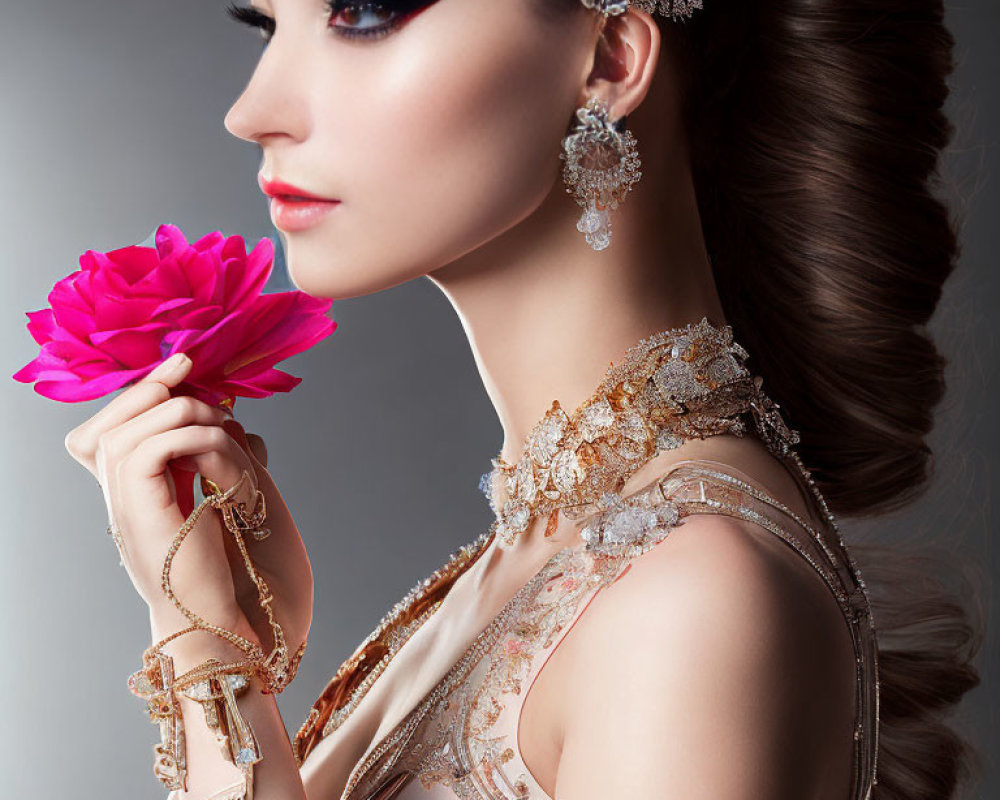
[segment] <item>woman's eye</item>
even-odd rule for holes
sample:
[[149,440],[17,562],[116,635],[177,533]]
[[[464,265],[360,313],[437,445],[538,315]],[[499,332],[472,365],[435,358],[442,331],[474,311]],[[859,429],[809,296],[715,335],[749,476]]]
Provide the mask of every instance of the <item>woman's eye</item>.
[[405,18],[412,15],[420,8],[429,4],[428,0],[327,0],[326,4],[329,15],[329,27],[345,38],[376,38],[385,36],[402,25]]
[[[349,39],[378,38],[387,35],[402,25],[405,19],[436,0],[324,0],[329,28],[334,30],[337,35]],[[230,3],[226,9],[227,15],[237,21],[257,29],[266,44],[273,36],[276,28],[275,20],[254,8]]]

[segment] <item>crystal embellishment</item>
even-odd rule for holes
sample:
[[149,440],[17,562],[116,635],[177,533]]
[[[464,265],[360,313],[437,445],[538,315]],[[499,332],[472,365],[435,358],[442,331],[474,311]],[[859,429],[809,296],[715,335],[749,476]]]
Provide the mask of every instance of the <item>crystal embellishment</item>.
[[630,496],[625,502],[621,500],[595,515],[581,529],[580,533],[589,552],[605,556],[630,557],[644,552],[663,539],[680,521],[679,508],[671,501],[652,502],[648,493]]
[[[509,543],[529,527],[533,518],[559,508],[568,518],[578,520],[593,510],[596,499],[609,492],[620,492],[627,478],[658,453],[681,445],[685,440],[723,433],[745,436],[752,409],[757,409],[755,420],[777,432],[781,419],[743,364],[748,353],[734,341],[730,326],[717,328],[703,318],[699,323],[660,332],[630,347],[618,364],[612,363],[595,394],[569,415],[556,400],[527,437],[522,456],[516,465],[507,464],[499,455],[492,460],[493,470],[485,481],[502,540]],[[782,435],[769,437],[776,448],[784,447]]]
[[[451,561],[432,579],[464,570],[493,538],[505,537],[505,519],[513,536],[545,507],[568,508],[582,520],[581,540],[562,550],[509,602],[419,705],[375,745],[349,777],[345,800],[394,794],[416,775],[426,788],[440,781],[466,800],[534,797],[534,790],[511,742],[517,728],[493,727],[504,707],[516,721],[519,705],[502,697],[519,694],[536,644],[548,648],[560,631],[568,628],[576,602],[620,575],[634,556],[647,551],[690,516],[707,513],[728,515],[755,523],[786,541],[806,559],[830,588],[853,627],[857,661],[856,791],[851,800],[868,800],[876,778],[878,743],[878,676],[875,625],[863,580],[817,488],[792,447],[796,436],[742,365],[746,355],[726,331],[713,328],[704,320],[698,325],[658,334],[627,353],[625,363],[613,365],[599,391],[573,415],[567,415],[556,405],[528,439],[545,458],[538,464],[526,450],[516,467],[494,458],[492,471],[479,481],[494,508],[503,508],[491,528],[456,562]],[[626,450],[641,444],[655,453],[678,446],[687,439],[724,431],[742,435],[755,427],[775,453],[787,452],[809,483],[829,530],[824,533],[762,490],[708,466],[682,462],[642,490],[625,495],[622,480],[636,465],[626,459]],[[425,595],[433,580],[428,578],[400,602],[334,677],[309,714],[292,747],[298,764],[320,738],[339,728],[401,646],[440,605],[445,585],[435,582],[434,595]],[[685,364],[676,373],[695,385],[659,386],[652,376],[669,360]],[[479,684],[470,669],[485,662],[488,677]]]
[[627,12],[630,4],[645,11],[650,14],[658,14],[675,21],[690,17],[694,11],[703,8],[703,0],[581,0],[582,4],[586,7],[594,10],[606,17],[621,15]]

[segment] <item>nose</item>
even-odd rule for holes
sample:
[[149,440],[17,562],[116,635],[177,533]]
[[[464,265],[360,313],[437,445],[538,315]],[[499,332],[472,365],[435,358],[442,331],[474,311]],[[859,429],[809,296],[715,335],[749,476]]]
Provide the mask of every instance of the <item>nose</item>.
[[272,44],[263,53],[246,87],[224,116],[224,127],[233,135],[241,139],[262,145],[267,139],[284,135],[301,141],[308,133],[308,110],[305,103],[304,68],[297,69],[292,55],[282,55]]

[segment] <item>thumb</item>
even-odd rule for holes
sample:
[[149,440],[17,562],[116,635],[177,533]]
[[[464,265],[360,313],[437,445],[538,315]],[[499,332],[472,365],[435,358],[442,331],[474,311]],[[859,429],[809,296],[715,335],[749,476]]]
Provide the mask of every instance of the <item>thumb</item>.
[[185,354],[179,352],[161,362],[141,379],[144,383],[158,381],[169,387],[173,387],[182,382],[183,378],[188,374],[193,363],[191,358]]

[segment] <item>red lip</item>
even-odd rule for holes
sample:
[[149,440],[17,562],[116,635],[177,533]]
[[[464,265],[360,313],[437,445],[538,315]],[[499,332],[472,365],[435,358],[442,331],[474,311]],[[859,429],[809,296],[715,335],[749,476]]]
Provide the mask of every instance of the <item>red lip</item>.
[[269,197],[294,198],[296,197],[328,202],[339,202],[339,199],[320,196],[294,185],[277,180],[271,181],[264,178],[262,174],[258,173],[258,183],[262,191]]

